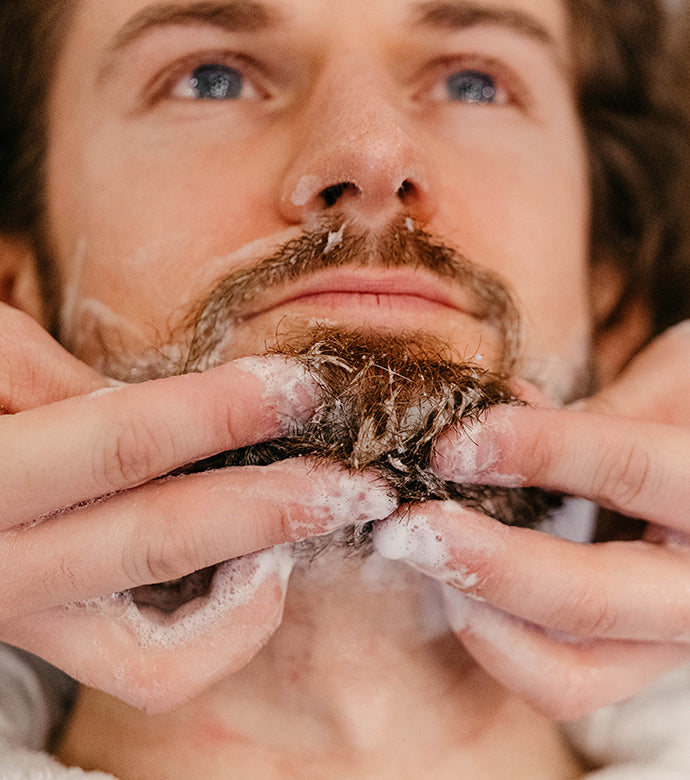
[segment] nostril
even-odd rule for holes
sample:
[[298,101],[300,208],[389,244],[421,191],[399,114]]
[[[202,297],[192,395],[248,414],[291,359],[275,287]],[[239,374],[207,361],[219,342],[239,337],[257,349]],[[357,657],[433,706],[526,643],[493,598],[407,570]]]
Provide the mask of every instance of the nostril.
[[414,183],[406,179],[401,185],[397,191],[397,195],[399,199],[404,201],[408,199],[410,195],[413,195],[416,190]]
[[349,192],[355,194],[359,193],[359,188],[354,184],[350,182],[342,182],[328,187],[321,191],[319,195],[326,207],[331,207],[335,205],[345,192]]

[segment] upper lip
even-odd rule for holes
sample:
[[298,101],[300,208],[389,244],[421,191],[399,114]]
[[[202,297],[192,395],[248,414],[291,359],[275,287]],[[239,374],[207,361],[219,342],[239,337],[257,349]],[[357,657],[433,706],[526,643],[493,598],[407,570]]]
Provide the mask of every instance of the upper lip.
[[460,285],[449,283],[447,279],[438,277],[423,269],[395,269],[343,268],[320,271],[304,279],[268,293],[242,314],[243,319],[261,314],[311,295],[324,294],[371,294],[385,296],[413,296],[482,319],[479,303],[465,290]]

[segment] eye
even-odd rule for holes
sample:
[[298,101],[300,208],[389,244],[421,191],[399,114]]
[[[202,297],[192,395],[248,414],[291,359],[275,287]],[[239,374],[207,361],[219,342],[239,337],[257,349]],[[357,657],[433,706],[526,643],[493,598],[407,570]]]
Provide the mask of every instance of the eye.
[[455,102],[486,104],[492,104],[502,101],[502,95],[493,78],[487,74],[476,70],[461,70],[448,76],[445,83],[445,87],[448,99]]
[[257,97],[259,93],[249,80],[236,68],[228,65],[217,63],[207,63],[199,66],[178,80],[172,90],[172,97],[202,100],[229,101]]
[[[505,73],[505,69],[496,63],[489,68],[479,67],[468,67],[458,68],[457,65],[441,63],[426,94],[426,99],[439,104],[494,105],[503,106],[512,102],[519,90],[514,78]],[[500,78],[490,74],[501,73]]]

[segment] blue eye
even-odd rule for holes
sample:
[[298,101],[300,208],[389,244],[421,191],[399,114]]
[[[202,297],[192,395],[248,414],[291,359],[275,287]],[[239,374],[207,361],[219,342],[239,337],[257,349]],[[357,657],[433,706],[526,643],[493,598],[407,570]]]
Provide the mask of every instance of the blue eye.
[[484,72],[471,70],[462,70],[450,75],[445,82],[448,95],[451,101],[470,103],[491,104],[497,102],[499,91],[493,78]]
[[241,97],[244,89],[244,79],[241,73],[235,68],[219,64],[205,64],[198,67],[193,71],[189,80],[189,86],[190,96],[205,100],[236,100]]

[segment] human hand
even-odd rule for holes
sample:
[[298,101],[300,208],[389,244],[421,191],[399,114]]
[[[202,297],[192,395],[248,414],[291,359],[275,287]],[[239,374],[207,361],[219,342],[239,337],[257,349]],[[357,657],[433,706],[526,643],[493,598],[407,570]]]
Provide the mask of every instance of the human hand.
[[[112,383],[68,354],[29,318],[4,306],[0,310],[0,402],[7,414],[0,417],[0,450],[8,455],[0,471],[0,638],[43,657],[80,680],[153,712],[174,706],[219,677],[245,664],[262,646],[280,622],[291,560],[288,544],[295,539],[322,534],[337,527],[384,517],[396,507],[393,498],[366,475],[350,476],[336,468],[292,460],[262,468],[244,467],[156,480],[176,468],[216,453],[280,435],[288,422],[309,413],[317,395],[299,367],[279,358],[255,358],[236,361],[208,372],[113,388]],[[149,616],[121,592],[145,584],[172,580],[226,560],[216,574],[209,598],[193,614]]]
[[601,506],[650,522],[644,540],[583,545],[524,528],[509,527],[455,504],[435,502],[409,509],[403,516],[376,524],[376,546],[382,554],[402,560],[442,582],[450,623],[471,654],[497,679],[555,719],[570,719],[635,693],[665,671],[690,660],[690,420],[687,403],[690,380],[690,327],[685,323],[662,336],[640,355],[614,384],[574,410],[505,407],[493,409],[483,424],[472,430],[474,459],[468,456],[468,441],[460,432],[449,432],[437,449],[437,472],[447,480],[511,486],[538,486],[590,499]]

